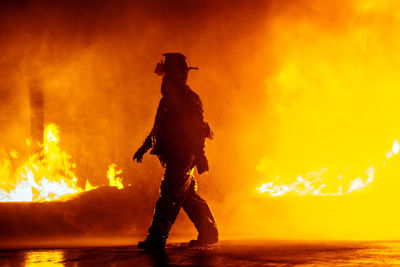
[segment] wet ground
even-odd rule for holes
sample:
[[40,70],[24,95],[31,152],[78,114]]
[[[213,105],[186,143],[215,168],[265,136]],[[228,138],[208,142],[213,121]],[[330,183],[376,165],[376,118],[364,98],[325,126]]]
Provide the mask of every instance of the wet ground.
[[222,241],[218,246],[205,249],[188,249],[184,243],[169,244],[164,252],[147,252],[139,250],[134,246],[98,247],[51,249],[26,249],[0,250],[0,266],[72,266],[76,267],[83,266],[400,266],[400,242],[332,242],[298,241],[266,241],[242,240],[240,241]]

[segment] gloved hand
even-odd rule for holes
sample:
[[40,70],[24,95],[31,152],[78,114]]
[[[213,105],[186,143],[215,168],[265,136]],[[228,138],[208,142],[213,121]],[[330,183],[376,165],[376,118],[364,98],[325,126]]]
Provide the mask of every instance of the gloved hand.
[[141,146],[136,152],[133,157],[133,161],[135,161],[135,160],[139,163],[143,162],[142,161],[142,159],[147,150],[145,147]]
[[203,174],[202,173],[209,170],[208,161],[204,154],[202,154],[196,157],[196,163],[197,169],[199,174]]

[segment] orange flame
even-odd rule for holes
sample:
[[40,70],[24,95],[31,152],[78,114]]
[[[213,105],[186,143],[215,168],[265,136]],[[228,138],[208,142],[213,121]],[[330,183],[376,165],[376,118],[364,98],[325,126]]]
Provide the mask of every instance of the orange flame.
[[122,178],[116,176],[122,173],[122,170],[117,170],[116,168],[116,164],[111,164],[107,172],[107,176],[109,180],[109,184],[110,186],[114,186],[120,189],[124,188],[123,184],[122,183]]
[[[378,184],[376,180],[388,163],[400,150],[399,140],[393,140],[399,136],[400,129],[397,123],[399,116],[398,102],[400,81],[398,71],[400,39],[398,38],[400,18],[396,11],[400,3],[396,1],[357,0],[353,1],[335,1],[326,6],[324,1],[302,1],[303,5],[294,5],[270,19],[271,41],[268,47],[273,53],[274,66],[265,79],[268,102],[265,108],[273,140],[266,143],[268,151],[257,168],[267,177],[274,177],[259,185],[256,192],[272,196],[289,195],[343,195],[361,191],[382,190],[386,186],[393,188],[397,182],[391,175],[383,174]],[[385,148],[388,142],[393,142],[390,150],[385,154]],[[399,171],[393,164],[390,172]]]
[[[292,195],[341,195],[363,190],[373,183],[376,169],[372,164],[365,172],[364,174],[357,177],[351,176],[348,177],[342,174],[335,175],[331,175],[326,168],[316,172],[312,172],[308,173],[304,176],[298,176],[294,182],[287,184],[283,183],[278,176],[272,181],[261,184],[261,186],[256,189],[258,193],[262,194],[266,193],[271,196]],[[392,145],[392,149],[386,153],[386,159],[380,167],[385,167],[387,164],[387,160],[398,154],[400,151],[400,143],[396,139]],[[263,171],[263,165],[264,164],[263,160],[257,168],[258,170]]]
[[[39,202],[56,200],[69,195],[97,188],[87,180],[84,188],[77,186],[78,180],[74,172],[75,164],[70,162],[71,156],[64,151],[62,151],[58,145],[59,139],[59,130],[55,124],[50,124],[45,128],[43,144],[40,145],[41,151],[32,155],[19,167],[13,172],[10,157],[16,159],[19,154],[15,151],[11,151],[9,157],[0,158],[0,173],[2,180],[0,191],[0,201],[35,201]],[[116,170],[116,164],[111,164],[107,175],[110,180],[110,186],[115,186],[120,189],[123,188],[122,179],[114,176],[121,174],[122,170]],[[31,146],[31,141],[27,139],[27,145]]]

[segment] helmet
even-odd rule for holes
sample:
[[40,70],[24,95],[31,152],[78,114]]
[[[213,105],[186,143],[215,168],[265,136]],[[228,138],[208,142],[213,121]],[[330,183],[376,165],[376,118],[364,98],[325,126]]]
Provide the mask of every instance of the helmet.
[[165,72],[176,71],[185,71],[189,70],[189,64],[187,59],[183,54],[179,53],[166,53],[162,55],[165,56],[164,68]]
[[164,53],[163,56],[165,56],[165,61],[160,61],[162,62],[158,63],[154,72],[159,75],[163,75],[164,73],[171,72],[182,72],[187,71],[191,69],[197,69],[199,68],[190,67],[189,61],[188,60],[185,55],[184,55],[180,53]]

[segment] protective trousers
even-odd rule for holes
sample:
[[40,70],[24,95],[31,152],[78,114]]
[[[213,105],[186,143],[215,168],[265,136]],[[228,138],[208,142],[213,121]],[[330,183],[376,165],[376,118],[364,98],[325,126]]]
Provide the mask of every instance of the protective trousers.
[[149,229],[149,237],[156,239],[166,240],[172,226],[182,207],[198,231],[198,240],[214,242],[218,241],[218,232],[215,220],[210,209],[205,200],[198,195],[196,181],[190,173],[194,166],[194,155],[174,155],[173,157],[169,157],[165,160],[166,164],[166,170],[161,185],[160,196],[156,204],[151,227]]

